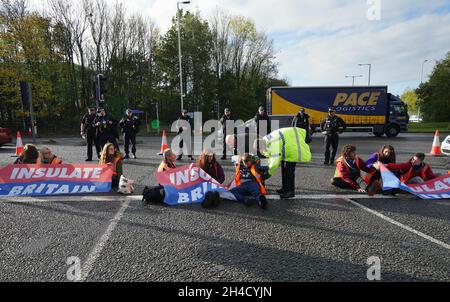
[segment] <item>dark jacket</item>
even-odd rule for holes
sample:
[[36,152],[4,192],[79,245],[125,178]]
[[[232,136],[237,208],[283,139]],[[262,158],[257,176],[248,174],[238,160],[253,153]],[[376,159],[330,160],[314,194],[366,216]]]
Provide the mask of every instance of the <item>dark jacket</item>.
[[294,118],[291,125],[292,127],[301,128],[307,130],[308,133],[310,128],[310,122],[309,120],[310,116],[306,113],[302,116],[299,112]]
[[257,133],[259,136],[260,130],[260,121],[267,121],[267,133],[265,134],[269,134],[272,132],[271,129],[271,121],[270,117],[266,114],[264,115],[260,115],[258,112],[254,118],[256,123],[257,129]]
[[343,133],[346,130],[347,126],[343,119],[335,115],[336,116],[331,116],[329,115],[322,121],[320,127],[322,132],[327,132],[327,135],[334,135],[339,133]]
[[125,115],[119,123],[123,133],[128,134],[136,134],[139,132],[140,122],[139,118],[138,117],[133,115],[131,118]]
[[[188,115],[187,114],[184,118],[184,116],[180,116],[178,120],[179,123],[183,121],[187,121],[189,124],[191,128],[191,132],[192,131],[194,127],[193,123],[193,119]],[[178,135],[182,133],[183,131],[183,127],[182,129],[181,123],[179,127]]]
[[92,132],[96,130],[95,126],[95,122],[96,118],[97,118],[95,114],[91,115],[92,114],[85,114],[82,119],[81,122],[84,126],[85,131],[88,132]]
[[[222,123],[223,129],[223,133],[226,134],[227,132],[227,127],[226,122],[228,121],[232,121],[234,122],[235,120],[233,116],[234,115],[230,115],[230,117],[228,117],[224,114],[220,120],[221,125]],[[236,132],[235,130],[234,132]]]
[[209,165],[208,166],[203,168],[204,171],[219,183],[222,184],[225,182],[225,174],[223,169],[221,165],[216,161]]
[[[108,115],[104,116],[100,116],[96,117],[94,124],[100,123],[100,125],[96,127],[98,136],[99,135],[103,135],[111,137],[118,137],[117,128],[116,128],[118,124],[117,120]],[[111,120],[112,124],[109,123]]]

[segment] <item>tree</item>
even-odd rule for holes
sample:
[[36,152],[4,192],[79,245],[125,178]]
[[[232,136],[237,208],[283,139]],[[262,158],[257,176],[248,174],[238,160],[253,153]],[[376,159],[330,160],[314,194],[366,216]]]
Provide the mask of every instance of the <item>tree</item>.
[[421,84],[417,91],[416,91],[419,97],[420,108],[424,113],[424,120],[427,122],[450,122],[450,51],[444,59],[436,64],[428,82]]
[[413,114],[418,114],[418,96],[415,90],[408,88],[407,88],[402,95],[401,98],[408,106],[408,111],[410,115]]

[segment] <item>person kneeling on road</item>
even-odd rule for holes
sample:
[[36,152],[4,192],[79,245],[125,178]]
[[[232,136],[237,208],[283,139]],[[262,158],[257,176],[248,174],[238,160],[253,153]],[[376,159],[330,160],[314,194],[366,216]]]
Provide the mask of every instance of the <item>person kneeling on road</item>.
[[117,150],[113,143],[107,143],[104,147],[101,153],[99,164],[104,166],[105,164],[113,166],[112,187],[115,188],[118,188],[120,179],[123,173],[123,157],[121,153]]
[[49,148],[45,147],[44,147],[39,150],[39,158],[37,163],[40,164],[44,164],[55,165],[62,164],[62,160],[60,159],[55,155],[52,152]]
[[265,171],[258,171],[257,167],[253,161],[254,157],[249,154],[243,154],[240,158],[239,163],[236,168],[236,175],[235,177],[236,187],[225,193],[212,192],[208,192],[205,197],[205,202],[201,205],[206,208],[217,205],[219,202],[220,198],[227,200],[235,200],[251,207],[254,203],[258,203],[262,210],[267,209],[267,200],[265,196],[267,192],[264,186],[261,174]]
[[331,181],[332,185],[342,189],[352,189],[357,191],[361,193],[366,193],[367,185],[361,177],[361,171],[365,171],[367,173],[372,173],[376,171],[375,167],[368,168],[365,163],[356,153],[356,147],[351,145],[347,145],[343,148],[341,156],[336,162],[336,170],[334,178]]
[[400,174],[400,179],[403,183],[408,184],[419,184],[437,178],[438,176],[434,174],[431,168],[428,164],[424,162],[425,158],[425,153],[416,153],[408,162],[400,164],[387,164],[386,167],[394,173]]

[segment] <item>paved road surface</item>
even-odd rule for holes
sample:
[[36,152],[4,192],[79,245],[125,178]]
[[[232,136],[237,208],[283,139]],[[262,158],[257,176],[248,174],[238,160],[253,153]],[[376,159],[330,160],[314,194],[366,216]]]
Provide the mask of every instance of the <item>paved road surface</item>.
[[[225,203],[216,209],[207,211],[198,206],[167,207],[163,206],[142,206],[138,196],[124,197],[113,194],[83,197],[26,198],[0,199],[0,281],[67,281],[66,273],[70,267],[66,262],[69,257],[78,257],[81,261],[82,276],[84,281],[367,281],[368,257],[375,256],[381,259],[382,281],[450,281],[450,201],[426,202],[404,195],[394,199],[387,199],[381,196],[375,199],[332,188],[329,183],[335,168],[323,166],[322,147],[319,137],[312,144],[313,162],[297,169],[297,200],[271,200],[268,212],[256,207],[246,208],[239,204]],[[364,158],[384,144],[393,144],[396,148],[399,161],[407,160],[413,152],[429,152],[433,135],[404,134],[397,139],[375,138],[365,134],[345,134],[340,145],[351,143],[356,144]],[[127,175],[139,183],[138,194],[144,185],[155,185],[154,171],[160,160],[156,155],[161,141],[157,138],[140,138],[141,144],[138,160],[127,161],[125,168]],[[48,145],[67,162],[83,162],[85,154],[79,138],[67,138]],[[436,172],[446,172],[447,158],[433,158],[428,160]],[[0,148],[0,167],[10,163],[13,146]],[[280,177],[276,176],[268,182],[268,188],[272,193],[280,186]],[[229,181],[233,172],[232,164],[226,163],[225,168]]]

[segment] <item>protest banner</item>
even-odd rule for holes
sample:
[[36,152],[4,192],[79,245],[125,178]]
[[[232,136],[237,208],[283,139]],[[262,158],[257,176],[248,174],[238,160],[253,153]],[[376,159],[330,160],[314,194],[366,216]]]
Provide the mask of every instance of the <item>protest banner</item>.
[[450,175],[445,175],[421,184],[413,184],[407,185],[399,180],[387,167],[380,163],[380,169],[382,177],[383,183],[383,190],[400,189],[404,191],[408,192],[421,198],[422,199],[430,200],[437,199],[450,199]]
[[209,191],[226,192],[226,188],[220,185],[217,181],[196,165],[192,164],[192,165],[169,170],[165,172],[161,172],[156,174],[158,182],[164,187],[165,193],[165,203],[169,205],[175,205],[201,203],[204,201],[206,193]]
[[83,194],[107,192],[111,191],[111,187],[113,168],[107,165],[10,165],[0,169],[0,196],[39,196],[62,195]]

